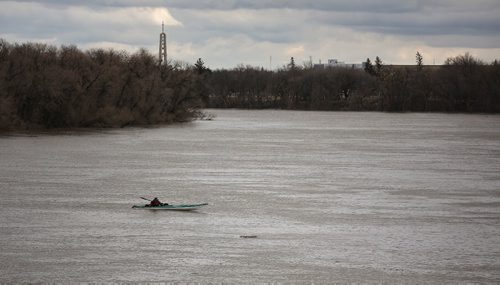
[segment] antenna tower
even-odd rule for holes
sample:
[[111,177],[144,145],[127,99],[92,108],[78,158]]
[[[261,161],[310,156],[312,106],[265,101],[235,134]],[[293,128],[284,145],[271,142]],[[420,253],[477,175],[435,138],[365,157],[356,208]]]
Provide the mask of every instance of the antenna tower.
[[162,20],[162,31],[160,35],[159,50],[159,63],[162,64],[166,64],[167,62],[167,52],[166,35],[164,31],[164,24]]

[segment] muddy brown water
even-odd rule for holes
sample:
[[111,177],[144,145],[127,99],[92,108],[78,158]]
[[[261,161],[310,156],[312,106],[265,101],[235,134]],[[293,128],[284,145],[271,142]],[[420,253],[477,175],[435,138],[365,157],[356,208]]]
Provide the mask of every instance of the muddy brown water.
[[[338,282],[500,282],[500,115],[351,113],[280,111],[207,110],[217,116],[213,121],[198,121],[179,125],[144,128],[7,135],[0,138],[0,282],[172,282],[230,283],[279,282],[319,283]],[[195,212],[133,210],[131,205],[144,203],[139,197],[157,197],[168,203],[210,203],[205,207]]]

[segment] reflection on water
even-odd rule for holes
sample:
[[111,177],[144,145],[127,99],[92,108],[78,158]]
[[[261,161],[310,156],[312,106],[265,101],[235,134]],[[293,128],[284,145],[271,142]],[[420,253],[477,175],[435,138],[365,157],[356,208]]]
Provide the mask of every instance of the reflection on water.
[[[274,281],[323,282],[329,281],[434,282],[479,281],[500,282],[500,116],[447,114],[326,113],[321,112],[210,110],[218,116],[214,121],[201,121],[175,126],[50,134],[4,136],[0,138],[0,282],[131,281],[269,282]],[[130,209],[132,205],[144,202],[139,196],[158,197],[170,203],[207,202],[208,206],[197,212],[160,212]],[[239,238],[254,235],[258,238]]]

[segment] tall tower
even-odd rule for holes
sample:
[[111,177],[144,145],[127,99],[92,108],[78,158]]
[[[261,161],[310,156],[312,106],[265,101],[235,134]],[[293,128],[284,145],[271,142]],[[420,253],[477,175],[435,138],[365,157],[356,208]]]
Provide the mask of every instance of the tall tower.
[[162,20],[162,31],[160,35],[159,50],[159,63],[162,64],[166,64],[167,62],[167,52],[166,35],[164,31],[164,24]]

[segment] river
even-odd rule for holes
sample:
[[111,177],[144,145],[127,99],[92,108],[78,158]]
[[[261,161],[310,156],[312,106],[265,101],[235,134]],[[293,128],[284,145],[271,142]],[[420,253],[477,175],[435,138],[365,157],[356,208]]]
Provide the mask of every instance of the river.
[[[273,111],[207,110],[217,116],[214,120],[145,128],[7,134],[0,137],[0,282],[199,282],[203,283],[284,282],[312,283],[357,282],[413,283],[500,282],[500,116],[494,115]],[[140,196],[172,203],[210,203],[196,212],[161,212],[131,209],[132,205],[145,203]]]

